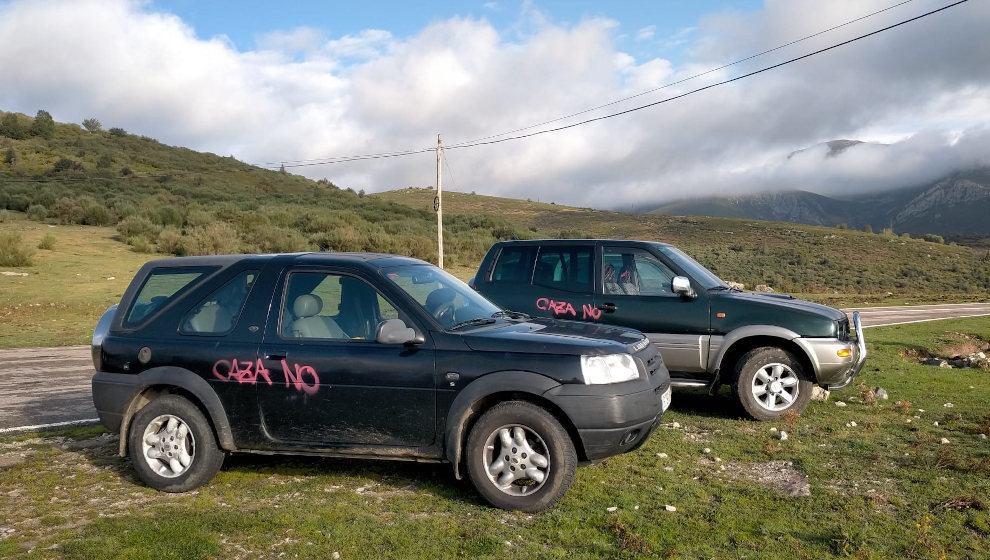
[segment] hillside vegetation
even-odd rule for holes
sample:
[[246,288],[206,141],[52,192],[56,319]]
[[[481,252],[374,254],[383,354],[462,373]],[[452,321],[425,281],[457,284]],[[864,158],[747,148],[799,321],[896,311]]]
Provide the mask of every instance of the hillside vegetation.
[[[740,219],[692,217],[617,213],[460,193],[444,193],[444,206],[449,212],[498,215],[529,236],[647,239],[672,243],[684,249],[723,278],[743,283],[750,289],[763,283],[779,291],[813,295],[815,299],[848,302],[875,302],[889,297],[919,301],[935,301],[951,296],[964,299],[986,298],[990,289],[990,253],[889,234],[871,234],[852,230]],[[434,191],[426,189],[406,189],[373,195],[376,198],[421,207],[432,204]],[[850,301],[851,294],[863,296]]]
[[[105,130],[93,119],[85,126],[54,123],[43,110],[36,117],[0,112],[0,223],[0,230],[23,230],[22,219],[41,225],[101,227],[96,237],[126,244],[142,261],[155,256],[328,249],[400,253],[436,262],[434,189],[402,189],[369,196],[333,184],[251,166],[231,158],[177,148],[115,128]],[[548,237],[603,237],[660,240],[679,245],[724,278],[743,283],[751,289],[760,284],[836,304],[888,301],[984,300],[990,290],[990,253],[888,234],[873,234],[843,229],[746,220],[617,213],[445,191],[444,196],[445,264],[461,277],[469,278],[487,249],[497,240]],[[0,240],[0,266],[32,271],[30,252],[44,241],[4,235]],[[60,258],[56,239],[56,248],[46,259]],[[97,257],[89,266],[101,266]]]

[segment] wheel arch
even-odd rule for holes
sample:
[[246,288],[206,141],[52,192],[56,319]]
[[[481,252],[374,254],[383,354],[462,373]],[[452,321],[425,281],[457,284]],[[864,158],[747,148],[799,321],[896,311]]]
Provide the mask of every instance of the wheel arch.
[[451,406],[446,418],[444,433],[444,452],[447,459],[453,465],[455,477],[459,480],[463,478],[462,466],[464,449],[471,430],[481,415],[499,403],[514,400],[529,402],[544,409],[555,418],[569,435],[581,461],[586,460],[583,446],[577,428],[565,413],[550,400],[541,395],[547,391],[561,384],[538,373],[522,371],[504,371],[485,375],[470,384],[458,394]]
[[140,373],[137,389],[125,408],[120,428],[119,455],[124,456],[128,454],[127,442],[131,421],[138,412],[158,396],[172,394],[183,396],[200,409],[209,421],[220,448],[227,451],[232,451],[236,449],[226,412],[219,398],[208,382],[201,377],[186,369],[172,366],[163,366]]
[[735,367],[739,360],[748,352],[758,347],[776,347],[788,352],[800,361],[801,366],[810,377],[810,381],[817,384],[817,369],[813,353],[809,353],[807,349],[799,343],[801,339],[799,335],[781,327],[768,327],[752,326],[734,331],[727,336],[712,370],[718,372],[718,378],[721,383],[735,383]]

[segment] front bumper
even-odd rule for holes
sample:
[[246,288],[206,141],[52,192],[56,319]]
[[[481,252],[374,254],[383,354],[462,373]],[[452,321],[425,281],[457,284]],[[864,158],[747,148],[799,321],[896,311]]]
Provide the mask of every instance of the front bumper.
[[[635,450],[643,444],[658,426],[662,415],[670,403],[671,384],[667,369],[662,367],[647,380],[611,385],[560,385],[544,394],[570,418],[577,430],[583,450],[582,458],[587,461],[598,461],[611,456]],[[631,391],[616,395],[617,389],[628,384]]]
[[[853,312],[853,321],[856,338],[855,342],[843,342],[836,339],[809,339],[799,338],[794,341],[803,347],[812,361],[815,369],[817,383],[831,390],[843,389],[851,384],[863,367],[867,355],[861,320],[858,312]],[[848,351],[849,355],[845,357],[839,357],[839,351]]]

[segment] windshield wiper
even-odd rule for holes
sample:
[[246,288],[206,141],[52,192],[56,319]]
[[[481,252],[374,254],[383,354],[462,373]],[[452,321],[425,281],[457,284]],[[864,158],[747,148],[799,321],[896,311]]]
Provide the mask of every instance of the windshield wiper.
[[455,330],[467,326],[478,325],[491,324],[496,322],[495,318],[482,317],[460,322],[453,325],[446,330],[450,331]]
[[529,314],[508,310],[502,310],[504,311],[499,311],[492,314],[492,318],[505,317],[511,319],[527,319],[531,318]]

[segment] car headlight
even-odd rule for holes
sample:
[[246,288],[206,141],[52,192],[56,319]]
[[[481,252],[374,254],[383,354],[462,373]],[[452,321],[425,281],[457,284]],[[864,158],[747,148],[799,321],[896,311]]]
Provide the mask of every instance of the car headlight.
[[639,370],[632,356],[628,354],[614,354],[594,356],[581,355],[582,376],[586,384],[607,384],[623,382],[639,378]]

